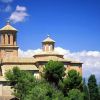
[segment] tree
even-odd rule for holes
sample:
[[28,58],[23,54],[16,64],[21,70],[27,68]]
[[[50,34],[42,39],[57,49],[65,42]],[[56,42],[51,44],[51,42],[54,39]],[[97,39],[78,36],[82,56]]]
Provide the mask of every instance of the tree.
[[84,100],[84,94],[79,91],[81,90],[75,89],[71,89],[73,90],[69,90],[68,97],[65,99],[72,100]]
[[50,100],[50,97],[52,97],[52,93],[53,93],[52,89],[48,83],[46,82],[42,82],[42,81],[36,85],[35,85],[34,89],[33,87],[32,89],[29,93],[29,95],[28,93],[26,97],[25,100]]
[[89,92],[90,100],[99,100],[100,99],[99,94],[98,88],[96,80],[95,75],[92,74],[92,76],[91,74],[88,80],[88,84]]
[[58,86],[59,81],[63,79],[62,78],[65,74],[65,69],[63,63],[62,63],[58,61],[54,61],[50,60],[45,66],[44,71],[44,77],[47,81],[56,85],[57,86]]
[[18,67],[14,67],[11,71],[10,69],[6,74],[6,79],[7,79],[14,90],[13,95],[20,100],[63,100],[64,98],[64,97],[63,93],[51,85],[46,81],[44,79],[38,80],[36,80],[32,74],[28,72],[24,71],[21,71]]
[[98,85],[99,95],[99,100],[100,98],[100,82]]
[[85,78],[83,81],[83,88],[84,96],[84,100],[89,100],[89,94],[88,87],[85,81]]
[[82,91],[83,88],[81,87],[83,87],[82,82],[82,76],[80,76],[80,74],[75,70],[70,70],[69,72],[68,70],[68,74],[67,77],[63,79],[63,82],[61,86],[63,86],[61,88],[65,96],[66,95],[67,95],[69,91],[69,90],[74,89],[78,89]]
[[29,91],[31,92],[26,96],[25,100],[63,100],[64,98],[63,94],[58,90],[55,88],[51,86],[53,85],[51,85],[45,81],[42,82],[42,80],[40,83],[35,86],[32,90],[33,91]]
[[[63,79],[62,77],[64,76],[64,68],[63,64],[57,61],[49,61],[47,65],[46,66],[44,75],[45,77],[45,79],[41,78],[40,80],[36,80],[34,77],[34,75],[30,73],[25,71],[21,71],[18,67],[14,67],[11,71],[10,69],[6,74],[6,77],[8,81],[14,90],[14,93],[13,93],[15,97],[21,100],[77,100],[72,98],[80,98],[76,95],[79,94],[82,98],[82,96],[79,90],[74,90],[71,92],[69,92],[73,89],[80,89],[81,85],[82,78],[81,77],[78,73],[74,70],[68,72],[67,78]],[[63,87],[62,90],[67,90],[63,92],[66,92],[68,97],[65,97],[63,93],[59,88],[59,86],[61,86]],[[71,94],[76,94],[73,96],[71,96]],[[57,83],[58,87],[55,86]],[[55,85],[52,84],[54,83]],[[79,99],[82,100],[84,99]]]
[[14,90],[14,91],[13,95],[21,100],[24,100],[26,95],[29,94],[29,93],[31,90],[36,84],[37,83],[34,77],[31,73],[24,71],[19,70],[19,68],[18,67],[14,67],[13,69],[8,71],[6,74],[6,79],[7,79]]

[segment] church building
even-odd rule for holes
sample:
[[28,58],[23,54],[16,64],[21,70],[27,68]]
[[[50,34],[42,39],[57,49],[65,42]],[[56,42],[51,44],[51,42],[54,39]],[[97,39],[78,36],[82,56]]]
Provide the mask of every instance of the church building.
[[65,68],[66,68],[66,73],[69,70],[73,69],[77,70],[82,76],[82,63],[80,62],[75,61],[67,59],[64,58],[64,55],[58,54],[60,53],[55,52],[55,42],[54,40],[49,37],[51,36],[47,36],[47,38],[42,41],[42,51],[39,53],[32,56],[34,57],[30,58],[22,58],[18,57],[18,48],[19,48],[17,44],[17,31],[18,33],[17,28],[16,30],[13,26],[12,27],[8,21],[7,23],[4,27],[0,29],[0,100],[9,100],[14,97],[11,95],[12,91],[8,85],[7,84],[6,85],[7,81],[5,78],[5,72],[8,70],[12,69],[12,68],[17,66],[18,67],[22,70],[25,70],[30,72],[34,74],[34,76],[38,79],[42,77],[40,76],[43,70],[43,68],[48,61],[50,60],[59,61],[63,63]]

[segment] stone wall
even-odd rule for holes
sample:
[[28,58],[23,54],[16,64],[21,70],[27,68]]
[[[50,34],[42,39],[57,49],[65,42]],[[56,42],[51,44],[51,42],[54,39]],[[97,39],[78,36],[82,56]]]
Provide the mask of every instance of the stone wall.
[[13,91],[10,86],[3,86],[3,84],[0,84],[0,100],[9,100],[15,97],[12,95],[12,91]]

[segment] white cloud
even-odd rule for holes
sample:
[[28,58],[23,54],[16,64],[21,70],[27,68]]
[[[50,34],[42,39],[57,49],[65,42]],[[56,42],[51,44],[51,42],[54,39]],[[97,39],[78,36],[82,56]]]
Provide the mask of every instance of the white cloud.
[[0,0],[0,1],[4,3],[9,3],[14,1],[12,0]]
[[[98,79],[99,83],[100,81],[100,51],[87,51],[73,52],[69,51],[71,50],[66,50],[60,47],[56,47],[55,50],[57,52],[64,55],[65,58],[68,58],[73,59],[78,61],[83,62],[83,77],[88,78],[91,74],[95,74],[97,79]],[[42,52],[41,51],[41,49],[36,49],[38,50],[26,50],[28,51],[19,50],[19,56],[24,57],[31,57],[36,53]]]
[[55,50],[57,52],[60,54],[61,54],[65,55],[70,53],[70,51],[68,50],[66,50],[60,47],[56,47]]
[[19,57],[30,57],[28,58],[33,57],[33,55],[38,53],[41,52],[41,49],[31,50],[24,51],[20,49],[18,50],[19,54]]
[[17,5],[16,10],[17,11],[26,11],[26,7]]
[[26,13],[27,9],[26,7],[17,5],[16,9],[11,15],[9,18],[9,20],[13,22],[13,23],[22,22],[26,20],[24,19],[28,16],[29,16],[27,12]]

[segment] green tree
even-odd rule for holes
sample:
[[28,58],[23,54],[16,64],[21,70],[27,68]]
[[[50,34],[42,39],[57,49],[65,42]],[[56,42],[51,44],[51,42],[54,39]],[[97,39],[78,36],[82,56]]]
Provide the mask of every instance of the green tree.
[[85,78],[83,81],[83,88],[84,96],[84,100],[89,100],[89,94],[88,87],[85,81]]
[[16,97],[20,99],[20,100],[24,100],[26,95],[29,94],[29,93],[34,86],[36,85],[36,81],[34,77],[31,73],[24,71],[19,70],[19,68],[18,67],[14,67],[13,69],[8,71],[6,74],[6,79],[7,79],[14,90],[13,96],[14,94],[15,96]]
[[46,81],[44,79],[38,80],[36,80],[32,74],[28,72],[24,71],[21,71],[18,67],[14,67],[11,71],[10,69],[6,74],[6,79],[7,79],[14,90],[14,91],[13,95],[17,98],[21,100],[63,100],[64,98],[64,97],[63,93],[51,85]]
[[66,99],[71,100],[84,100],[84,94],[80,92],[81,91],[77,89],[73,89],[69,91],[68,96]]
[[90,100],[99,100],[100,99],[99,94],[98,88],[96,80],[95,75],[92,74],[92,76],[91,74],[88,80],[88,84],[89,92]]
[[53,92],[51,87],[50,86],[50,85],[45,82],[41,82],[37,84],[37,86],[36,84],[34,88],[32,88],[32,89],[29,93],[29,95],[28,93],[25,99],[26,100],[51,100],[50,97],[51,97]]
[[[67,78],[63,79],[62,77],[64,76],[64,72],[65,70],[63,64],[59,62],[55,61],[49,61],[45,68],[45,74],[44,72],[45,79],[41,78],[43,79],[37,80],[35,79],[33,74],[30,73],[25,71],[21,71],[18,67],[14,67],[11,71],[10,69],[6,74],[6,77],[10,84],[14,90],[14,93],[12,93],[16,96],[15,97],[19,98],[21,100],[77,100],[75,99],[70,99],[74,96],[69,95],[72,93],[74,92],[72,92],[70,93],[69,91],[72,89],[74,88],[76,89],[80,89],[81,85],[81,80],[82,82],[81,78],[82,79],[80,75],[74,70],[68,72]],[[69,97],[64,97],[64,95],[61,90],[58,87],[54,86],[57,84],[58,86],[58,82],[60,84],[59,87],[63,87],[62,90],[67,90],[64,92],[66,92],[68,96]],[[77,94],[77,91],[75,91],[75,96],[74,94],[75,98]],[[49,83],[54,83],[55,85],[51,84]],[[82,96],[81,93],[80,96]],[[68,95],[68,91],[69,93]]]
[[63,100],[64,98],[63,94],[61,93],[63,92],[61,92],[55,88],[53,87],[51,86],[53,85],[51,85],[45,81],[41,81],[40,83],[35,86],[32,90],[33,91],[29,91],[31,92],[26,96],[25,100]]
[[98,85],[99,95],[99,100],[100,98],[100,82]]
[[67,77],[63,79],[63,84],[62,82],[61,88],[63,91],[64,95],[68,95],[66,94],[70,91],[68,90],[74,89],[78,89],[82,91],[83,87],[82,89],[83,86],[82,81],[82,76],[80,76],[80,74],[75,70],[70,70],[69,72],[68,70],[68,74]]
[[62,78],[65,74],[65,69],[63,63],[62,63],[58,61],[54,61],[50,60],[45,66],[44,71],[44,77],[47,81],[56,85],[57,86],[58,86],[59,81],[63,79]]

